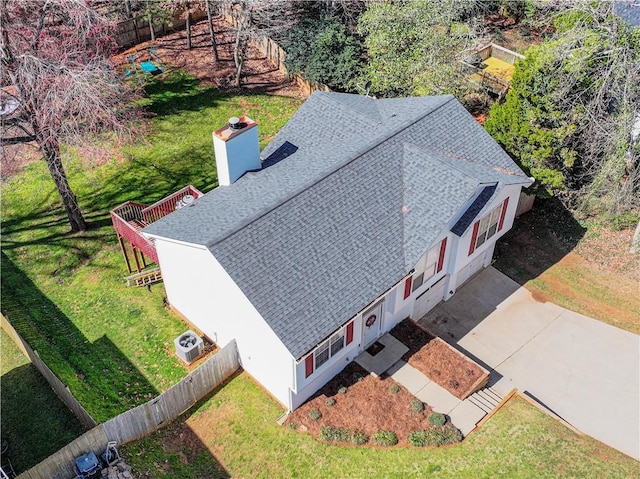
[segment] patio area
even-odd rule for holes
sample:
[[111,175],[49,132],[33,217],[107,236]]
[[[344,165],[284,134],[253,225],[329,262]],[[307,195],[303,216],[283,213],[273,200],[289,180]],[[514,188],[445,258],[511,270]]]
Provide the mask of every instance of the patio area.
[[387,332],[368,348],[355,358],[355,362],[370,373],[377,377],[380,376],[396,364],[409,349],[397,339]]

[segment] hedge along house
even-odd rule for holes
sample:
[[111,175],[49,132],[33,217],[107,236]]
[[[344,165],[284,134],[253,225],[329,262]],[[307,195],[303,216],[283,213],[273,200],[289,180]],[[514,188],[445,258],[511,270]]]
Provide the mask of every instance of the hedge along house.
[[440,301],[448,299],[468,277],[490,263],[496,240],[511,228],[521,188],[532,182],[452,96],[393,99],[376,99],[356,95],[316,92],[308,99],[259,156],[257,126],[250,118],[237,118],[213,134],[220,186],[142,230],[155,244],[170,306],[221,346],[236,338],[242,366],[290,411],[298,407],[375,340],[406,317],[419,318]]

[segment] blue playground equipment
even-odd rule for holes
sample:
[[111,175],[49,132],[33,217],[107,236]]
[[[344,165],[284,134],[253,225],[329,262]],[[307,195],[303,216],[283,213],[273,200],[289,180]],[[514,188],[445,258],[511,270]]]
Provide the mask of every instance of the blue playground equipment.
[[133,51],[125,56],[128,61],[128,65],[125,70],[125,76],[135,75],[139,82],[142,82],[149,75],[156,75],[165,72],[162,62],[157,52],[156,46],[152,45],[137,51]]

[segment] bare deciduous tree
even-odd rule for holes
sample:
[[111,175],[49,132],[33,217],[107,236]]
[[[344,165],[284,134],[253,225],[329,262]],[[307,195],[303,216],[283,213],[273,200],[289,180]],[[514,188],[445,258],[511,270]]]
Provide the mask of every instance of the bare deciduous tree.
[[205,0],[205,4],[207,15],[209,29],[211,40],[212,49],[215,62],[219,62],[219,57],[215,35],[213,20],[213,11],[210,0]]
[[62,160],[60,147],[62,143],[75,141],[105,131],[123,133],[127,131],[127,96],[129,92],[117,76],[109,59],[116,45],[112,35],[114,24],[97,14],[85,0],[53,0],[45,1],[7,0],[0,3],[0,22],[3,26],[0,41],[0,59],[2,66],[2,87],[11,87],[19,104],[19,132],[15,135],[1,138],[1,145],[25,143],[35,141],[43,155],[65,209],[72,231],[85,231],[88,226],[78,204],[77,199],[69,184]]
[[296,20],[303,6],[301,2],[293,0],[222,0],[220,4],[223,15],[231,18],[236,33],[234,47],[234,59],[236,70],[235,83],[239,88],[241,81],[242,69],[247,49],[247,44],[252,37],[262,34],[278,40],[284,31],[288,30]]

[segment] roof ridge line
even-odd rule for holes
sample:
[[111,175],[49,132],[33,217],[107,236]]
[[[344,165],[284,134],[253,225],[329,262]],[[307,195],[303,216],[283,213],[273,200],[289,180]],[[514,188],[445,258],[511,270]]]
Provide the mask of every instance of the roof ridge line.
[[368,144],[355,151],[352,155],[326,172],[322,173],[305,183],[288,195],[279,199],[272,204],[264,207],[253,215],[238,223],[237,225],[218,237],[206,243],[205,247],[210,248],[223,241],[255,221],[261,218],[278,207],[286,203],[306,191],[309,187],[322,181],[348,165],[365,154],[404,131],[408,126],[425,118],[455,99],[452,94],[446,101],[436,107],[429,110],[420,116],[402,123],[392,130],[389,134],[382,138],[375,138]]
[[[420,152],[424,153],[431,154],[434,159],[449,169],[453,170],[457,173],[466,178],[469,178],[480,184],[484,183],[487,181],[482,181],[466,172],[454,165],[449,164],[441,159],[438,151],[431,148],[426,149],[418,146],[410,142],[405,142],[405,147],[409,147]],[[458,161],[454,158],[451,159]]]
[[455,164],[450,164],[442,160],[440,156],[445,156],[456,163],[465,162],[482,169],[486,171],[490,171],[494,174],[500,175],[502,181],[504,182],[506,178],[519,178],[523,180],[526,178],[521,175],[516,173],[517,174],[510,175],[501,171],[496,169],[497,168],[474,162],[465,158],[459,158],[455,156],[451,156],[443,151],[436,148],[422,148],[410,142],[406,142],[406,145],[410,146],[419,151],[433,154],[436,160],[447,167],[456,171],[465,176],[473,179],[481,184],[488,183],[493,183],[493,181],[482,180],[464,171]]
[[[348,110],[361,118],[366,120],[368,122],[373,124],[378,125],[382,123],[382,121],[377,121],[354,109],[346,106],[342,103],[333,99],[332,95],[326,95],[330,92],[318,92],[320,93],[319,97],[324,101],[329,102],[334,105],[336,105]],[[382,116],[379,111],[378,109],[379,116]],[[356,96],[362,96],[361,94]],[[365,98],[370,98],[369,96]]]

